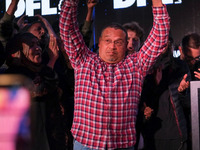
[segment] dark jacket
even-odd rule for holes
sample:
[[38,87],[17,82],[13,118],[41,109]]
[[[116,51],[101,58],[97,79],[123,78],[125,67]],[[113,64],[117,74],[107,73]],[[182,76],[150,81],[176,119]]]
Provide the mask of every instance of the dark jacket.
[[58,81],[57,77],[54,71],[50,68],[46,66],[42,67],[40,71],[33,71],[28,68],[24,66],[10,66],[6,71],[6,73],[13,74],[20,74],[24,75],[29,78],[33,81],[34,85],[33,89],[31,91],[31,96],[32,98],[30,111],[31,113],[31,141],[32,139],[31,148],[33,150],[65,150],[66,148],[66,143],[64,127],[63,126],[61,110],[59,103],[59,88],[57,87]]
[[[175,117],[176,125],[177,125],[180,137],[183,142],[187,140],[187,128],[186,119],[185,115],[184,110],[185,107],[189,107],[189,104],[187,97],[188,92],[183,93],[179,93],[178,91],[178,87],[184,75],[185,74],[189,73],[189,70],[187,66],[184,62],[179,59],[171,58],[171,59],[164,63],[164,68],[162,71],[163,76],[161,81],[161,83],[163,79],[167,85],[169,91],[170,101],[170,106],[173,110],[174,115]],[[164,90],[160,86],[156,84],[155,79],[155,74],[153,73],[149,75],[148,75],[145,80],[141,97],[141,107],[144,101],[145,102],[147,106],[151,107],[154,111],[150,119],[148,120],[143,119],[143,128],[142,130],[145,136],[149,138],[153,138],[157,130],[163,126],[157,122],[160,122],[156,116],[158,109],[159,98],[162,93]],[[145,113],[141,111],[140,113]]]

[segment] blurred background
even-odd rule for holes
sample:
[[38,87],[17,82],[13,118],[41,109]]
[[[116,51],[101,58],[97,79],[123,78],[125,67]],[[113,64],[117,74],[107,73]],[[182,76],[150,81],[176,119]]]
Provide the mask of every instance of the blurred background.
[[[100,34],[102,28],[107,24],[111,22],[117,22],[122,24],[128,22],[133,21],[137,21],[144,29],[146,38],[152,26],[151,0],[99,0],[99,3],[94,10],[93,15],[93,39],[91,44],[93,45],[98,42],[98,38]],[[171,19],[171,33],[170,33],[174,40],[175,50],[182,38],[186,33],[191,32],[195,32],[200,33],[200,0],[163,0],[164,3],[167,4],[168,11],[170,15]],[[20,0],[15,16],[17,20],[21,15],[25,14],[29,16],[34,16],[35,14],[39,14],[46,18],[51,24],[56,32],[59,32],[58,24],[60,8],[60,0]],[[80,23],[83,23],[86,16],[87,10],[86,0],[80,0],[79,7],[78,19]],[[0,16],[1,18],[11,0],[0,0]],[[119,7],[116,9],[114,8],[114,4]]]

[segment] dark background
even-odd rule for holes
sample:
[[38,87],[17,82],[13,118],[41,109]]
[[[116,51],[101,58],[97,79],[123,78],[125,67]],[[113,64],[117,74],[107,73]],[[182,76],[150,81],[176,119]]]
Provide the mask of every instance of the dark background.
[[[133,21],[137,21],[144,29],[146,38],[152,26],[152,10],[150,2],[146,7],[137,7],[135,2],[131,7],[122,9],[113,9],[113,0],[99,0],[99,4],[96,6],[94,16],[94,35],[93,39],[97,42],[102,28],[107,24],[113,22],[117,22],[122,24],[128,22]],[[170,15],[171,19],[171,35],[173,38],[176,45],[178,45],[185,34],[189,32],[196,32],[200,34],[200,0],[182,0],[182,4],[177,4],[167,5],[168,11]],[[80,23],[83,23],[86,16],[87,10],[86,0],[80,0],[79,6],[78,19]],[[50,22],[58,33],[58,23],[59,15],[49,15],[44,17]],[[0,16],[1,18],[5,10],[5,0],[0,0]],[[51,6],[54,7],[59,3],[59,0],[50,0]],[[34,14],[40,14],[40,11],[36,10]]]

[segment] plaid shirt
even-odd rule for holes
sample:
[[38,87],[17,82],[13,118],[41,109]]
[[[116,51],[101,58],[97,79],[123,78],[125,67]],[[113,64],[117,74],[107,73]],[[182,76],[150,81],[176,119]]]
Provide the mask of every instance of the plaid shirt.
[[79,27],[77,21],[77,7],[78,1],[74,0],[69,1],[65,0],[62,7],[60,17],[60,31],[61,37],[64,43],[65,49],[75,70],[75,107],[73,125],[71,130],[74,138],[84,146],[94,149],[106,149],[106,145],[108,149],[133,147],[136,141],[136,134],[135,125],[140,95],[144,78],[148,71],[155,61],[158,56],[165,48],[167,43],[169,31],[169,17],[165,6],[157,8],[153,8],[153,12],[154,18],[153,27],[147,39],[139,52],[127,56],[120,62],[116,64],[108,64],[102,60],[98,55],[90,51],[85,45],[82,37],[79,31]]

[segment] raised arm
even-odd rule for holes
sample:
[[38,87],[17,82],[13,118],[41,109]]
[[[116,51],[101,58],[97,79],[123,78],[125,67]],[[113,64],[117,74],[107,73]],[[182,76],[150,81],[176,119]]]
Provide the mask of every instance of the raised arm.
[[163,0],[152,0],[152,3],[153,7],[162,7],[163,6],[162,1]]
[[84,58],[88,57],[89,49],[85,46],[81,33],[80,33],[78,24],[77,19],[77,12],[78,0],[65,0],[61,9],[60,18],[60,25],[59,23],[60,29],[60,34],[62,41],[63,39],[64,47],[68,55],[70,60],[73,67],[73,68],[78,67],[79,67],[79,65],[87,59]]
[[8,8],[6,12],[7,12],[8,15],[13,16],[15,12],[17,9],[17,7],[19,0],[12,0],[11,3]]
[[85,21],[83,25],[80,30],[81,30],[81,32],[83,36],[83,38],[87,46],[89,47],[90,42],[92,34],[92,30],[91,28],[92,22],[92,18],[94,7],[97,5],[98,1],[99,0],[88,0],[87,5],[87,13]]
[[139,66],[141,66],[141,73],[144,77],[148,72],[149,70],[155,62],[157,58],[165,49],[167,45],[169,32],[170,26],[170,19],[165,5],[163,5],[161,0],[152,0],[153,8],[153,26],[147,38],[139,52],[138,55]]
[[92,20],[92,15],[94,7],[97,5],[98,1],[96,0],[88,0],[87,5],[88,11],[86,17],[86,21],[88,21],[88,22]]
[[55,65],[57,58],[58,60],[59,54],[59,49],[57,41],[57,38],[52,34],[50,34],[49,49],[48,47],[47,53],[48,51],[49,61],[47,65],[51,68],[54,69],[54,65]]
[[12,23],[13,25],[14,14],[17,9],[17,7],[19,0],[12,0],[6,12],[5,12],[3,17],[1,18],[0,23],[0,40],[2,43],[5,49],[6,44],[8,39],[10,39],[13,34],[12,31],[13,33],[13,29],[12,25],[13,27]]

